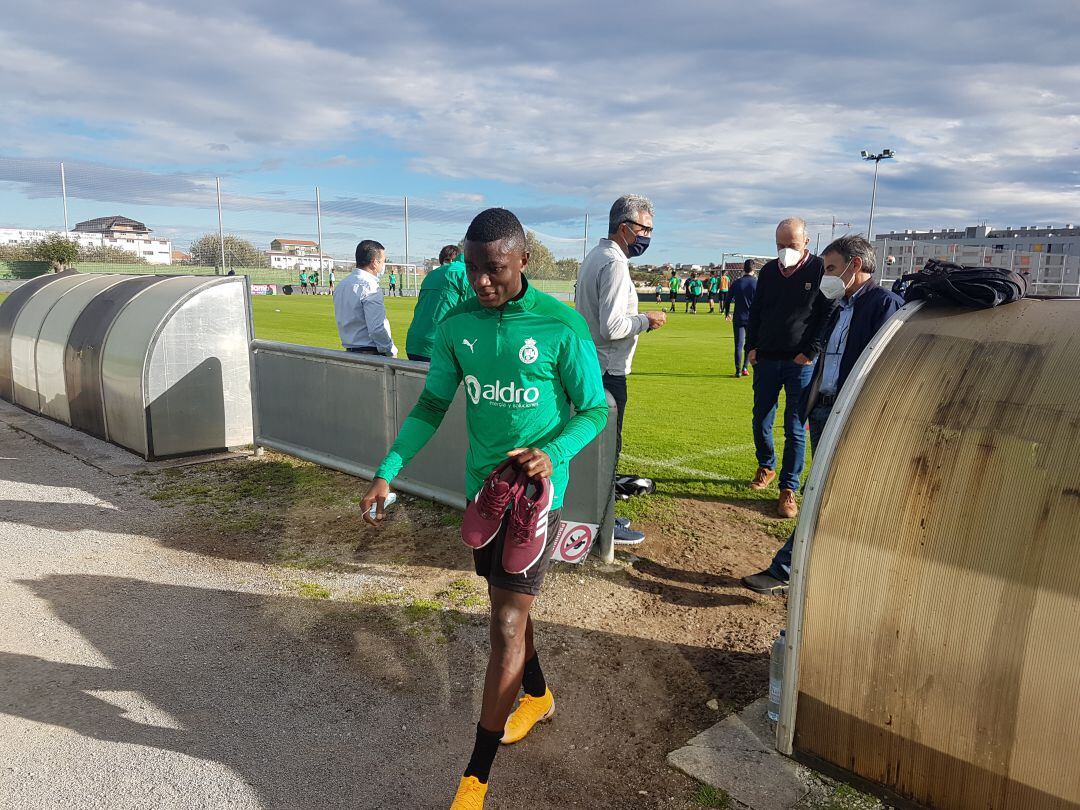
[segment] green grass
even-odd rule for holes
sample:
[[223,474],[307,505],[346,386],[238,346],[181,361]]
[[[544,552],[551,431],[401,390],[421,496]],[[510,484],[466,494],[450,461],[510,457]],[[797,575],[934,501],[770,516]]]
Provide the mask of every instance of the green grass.
[[[734,378],[734,343],[732,326],[719,314],[709,314],[705,304],[696,315],[683,314],[681,302],[663,329],[641,336],[629,385],[629,402],[625,419],[622,469],[654,478],[660,495],[774,500],[776,487],[761,493],[750,492],[746,486],[756,468],[751,427],[752,378]],[[263,339],[340,349],[330,296],[272,296],[253,299],[256,336]],[[389,298],[386,309],[396,343],[403,350],[405,336],[412,317],[414,298]],[[620,512],[642,518],[667,508],[662,497],[631,500],[620,505]],[[778,452],[782,446],[782,402],[777,418]]]
[[331,591],[323,585],[314,582],[302,581],[291,584],[291,586],[297,593],[306,598],[317,599],[329,599],[331,595]]
[[731,807],[729,796],[725,791],[715,788],[710,785],[702,784],[694,794],[693,799],[699,806],[707,808],[718,808],[725,809]]

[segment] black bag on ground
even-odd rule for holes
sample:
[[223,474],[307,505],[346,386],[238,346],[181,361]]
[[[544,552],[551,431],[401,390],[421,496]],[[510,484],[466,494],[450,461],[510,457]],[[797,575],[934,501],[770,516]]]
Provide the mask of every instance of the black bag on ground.
[[972,267],[931,259],[926,264],[922,272],[903,275],[903,280],[909,283],[904,295],[906,302],[923,300],[976,308],[989,308],[1019,300],[1025,296],[1027,291],[1027,276],[1006,269],[991,267]]
[[655,492],[655,483],[650,479],[636,476],[622,475],[615,476],[615,493],[618,498],[623,499],[634,496],[642,496],[651,494]]

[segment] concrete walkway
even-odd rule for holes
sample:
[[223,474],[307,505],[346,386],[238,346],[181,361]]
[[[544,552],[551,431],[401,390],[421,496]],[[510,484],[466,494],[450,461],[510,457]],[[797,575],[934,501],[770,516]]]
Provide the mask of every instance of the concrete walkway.
[[[312,602],[283,595],[260,565],[211,559],[169,548],[160,542],[166,511],[142,496],[130,477],[111,475],[37,441],[0,420],[0,808],[297,808],[440,807],[447,802],[447,774],[457,773],[470,732],[469,716],[445,700],[390,693],[329,651],[309,629],[320,620]],[[289,624],[306,623],[304,633],[288,633]]]

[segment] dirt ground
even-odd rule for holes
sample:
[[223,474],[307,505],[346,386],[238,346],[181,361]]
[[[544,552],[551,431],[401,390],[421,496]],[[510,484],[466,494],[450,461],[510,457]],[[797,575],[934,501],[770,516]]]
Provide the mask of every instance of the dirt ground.
[[[533,808],[683,807],[728,806],[664,763],[667,754],[722,717],[763,695],[767,689],[768,646],[784,624],[784,600],[757,596],[739,587],[738,577],[767,565],[784,527],[749,504],[676,499],[652,511],[657,517],[634,522],[649,538],[630,552],[618,551],[616,564],[554,565],[534,612],[542,664],[557,701],[556,718],[521,744],[501,751],[494,769],[489,807],[515,808],[523,795]],[[365,482],[270,452],[264,457],[138,475],[145,493],[165,507],[161,536],[168,545],[206,555],[263,563],[269,587],[303,597],[304,610],[285,608],[269,618],[278,629],[309,641],[408,698],[448,702],[472,719],[478,712],[486,638],[486,598],[472,569],[470,552],[457,537],[460,518],[455,511],[403,496],[379,530],[363,524],[357,507]],[[463,766],[472,740],[461,740]],[[432,774],[451,783],[456,775]]]

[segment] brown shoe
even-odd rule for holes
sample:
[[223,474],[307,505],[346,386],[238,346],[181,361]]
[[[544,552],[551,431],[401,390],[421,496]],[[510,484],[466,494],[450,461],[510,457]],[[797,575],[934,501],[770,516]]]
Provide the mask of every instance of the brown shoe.
[[781,489],[778,504],[778,514],[784,518],[793,518],[797,516],[798,512],[798,506],[793,489]]
[[769,468],[763,467],[759,467],[755,475],[750,484],[751,490],[761,490],[767,488],[770,483],[775,479],[776,475],[775,471]]

